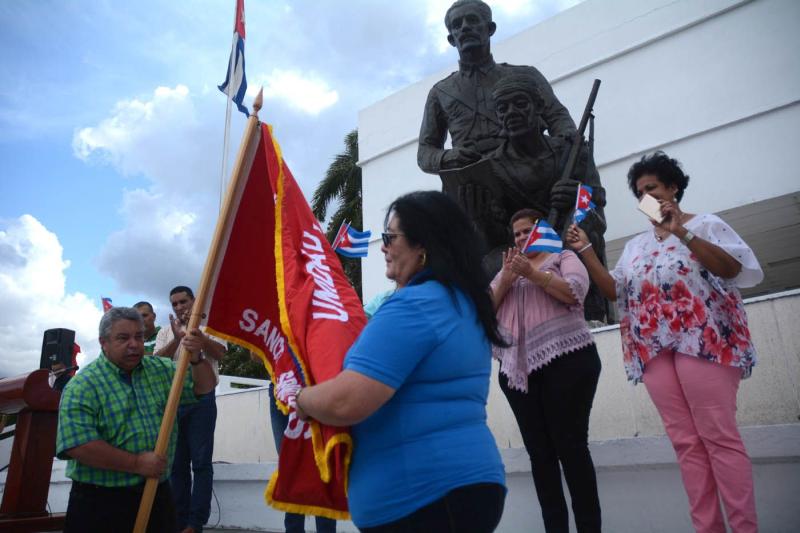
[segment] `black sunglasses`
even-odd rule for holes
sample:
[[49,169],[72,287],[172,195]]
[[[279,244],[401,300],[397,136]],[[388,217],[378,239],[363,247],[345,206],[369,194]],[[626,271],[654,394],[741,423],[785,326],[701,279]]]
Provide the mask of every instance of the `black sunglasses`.
[[384,246],[389,247],[396,237],[397,237],[405,234],[399,233],[391,233],[385,232],[381,234],[381,235]]

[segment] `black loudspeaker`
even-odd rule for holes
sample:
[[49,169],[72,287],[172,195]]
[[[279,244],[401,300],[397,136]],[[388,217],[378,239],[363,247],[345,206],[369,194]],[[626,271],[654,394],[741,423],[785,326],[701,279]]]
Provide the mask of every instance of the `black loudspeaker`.
[[64,328],[48,329],[44,332],[40,363],[40,368],[52,369],[54,364],[59,363],[65,368],[72,366],[73,347],[75,336],[75,332]]

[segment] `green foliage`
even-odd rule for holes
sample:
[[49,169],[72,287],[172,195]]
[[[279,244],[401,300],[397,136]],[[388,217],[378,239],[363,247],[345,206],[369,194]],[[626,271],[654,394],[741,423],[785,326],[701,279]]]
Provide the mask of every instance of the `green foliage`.
[[235,344],[229,343],[228,350],[220,362],[219,367],[220,374],[224,375],[262,379],[269,379],[267,371],[263,364],[260,360],[254,361],[251,357],[249,350]]
[[[353,130],[344,137],[345,151],[335,156],[325,175],[313,195],[311,204],[314,215],[318,220],[323,221],[327,218],[331,204],[335,205],[335,209],[331,215],[326,231],[327,237],[330,243],[334,239],[337,231],[344,220],[349,220],[353,228],[363,231],[362,204],[362,181],[361,168],[356,164],[358,160],[358,130]],[[352,259],[339,256],[346,275],[361,298],[361,259]]]

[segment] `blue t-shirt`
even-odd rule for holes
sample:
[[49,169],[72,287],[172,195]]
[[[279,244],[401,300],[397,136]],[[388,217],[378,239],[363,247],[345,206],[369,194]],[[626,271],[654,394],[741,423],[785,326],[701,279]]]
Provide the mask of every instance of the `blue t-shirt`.
[[382,305],[345,357],[344,368],[358,372],[396,389],[394,396],[367,419],[352,428],[354,449],[349,478],[349,505],[353,521],[357,527],[372,527],[397,520],[438,499],[455,488],[475,483],[492,482],[505,485],[504,468],[495,442],[486,422],[486,409],[491,367],[491,348],[472,303],[460,290],[453,293],[434,280],[402,288]]

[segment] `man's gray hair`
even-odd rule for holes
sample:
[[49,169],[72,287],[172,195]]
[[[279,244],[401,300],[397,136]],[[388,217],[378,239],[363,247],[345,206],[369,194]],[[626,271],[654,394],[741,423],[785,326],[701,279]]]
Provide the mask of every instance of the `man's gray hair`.
[[136,321],[144,329],[144,324],[141,315],[137,309],[129,307],[113,307],[103,315],[99,325],[99,338],[108,340],[113,324],[121,320],[129,320]]
[[457,8],[467,6],[471,6],[475,7],[481,16],[484,22],[492,22],[492,14],[491,7],[481,0],[457,0],[447,10],[444,21],[447,29],[450,30],[450,15],[451,11]]

